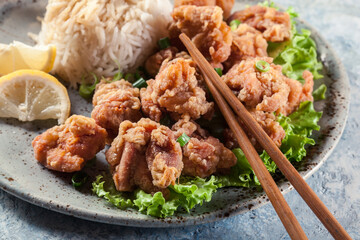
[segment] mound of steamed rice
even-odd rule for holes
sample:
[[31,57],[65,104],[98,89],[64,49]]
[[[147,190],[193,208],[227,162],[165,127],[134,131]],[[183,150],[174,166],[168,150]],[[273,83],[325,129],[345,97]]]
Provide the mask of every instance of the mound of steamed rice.
[[154,50],[158,39],[167,35],[167,27],[171,17],[172,4],[167,0],[49,0],[44,17],[41,30],[37,38],[38,45],[55,44],[57,49],[57,54],[54,66],[53,73],[58,75],[74,87],[85,77],[88,81],[92,81],[89,73],[94,73],[98,76],[113,76],[118,70],[127,71],[134,69],[144,61]]

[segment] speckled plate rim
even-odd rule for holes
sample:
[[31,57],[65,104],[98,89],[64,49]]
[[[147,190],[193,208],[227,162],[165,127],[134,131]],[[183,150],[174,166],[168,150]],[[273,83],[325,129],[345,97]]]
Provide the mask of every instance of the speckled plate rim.
[[[203,214],[199,216],[180,216],[164,219],[151,218],[143,219],[131,219],[124,217],[115,216],[108,214],[99,214],[95,211],[91,211],[87,209],[74,208],[63,203],[57,202],[50,199],[34,195],[19,188],[14,184],[9,183],[9,179],[0,176],[0,188],[9,193],[23,200],[47,209],[68,215],[88,220],[120,225],[143,227],[177,227],[200,224],[211,222],[242,213],[262,206],[269,202],[263,193],[256,193],[256,198],[247,202],[239,204],[235,204],[222,209]],[[312,175],[324,162],[330,155],[339,141],[344,130],[349,109],[350,98],[349,81],[345,70],[340,60],[337,56],[335,52],[321,35],[313,28],[303,20],[298,19],[298,22],[303,25],[308,29],[312,31],[313,37],[317,44],[321,54],[325,47],[330,54],[333,62],[329,72],[339,80],[336,84],[339,85],[336,89],[338,90],[338,94],[343,98],[336,107],[341,111],[337,117],[338,126],[330,130],[328,134],[333,136],[330,143],[327,143],[328,147],[309,161],[315,166],[299,173],[306,179]],[[292,190],[292,186],[286,181],[282,181],[277,184],[284,194]],[[324,62],[325,67],[329,70],[329,66],[326,59]],[[260,197],[266,200],[258,203]],[[5,176],[0,168],[0,175]]]

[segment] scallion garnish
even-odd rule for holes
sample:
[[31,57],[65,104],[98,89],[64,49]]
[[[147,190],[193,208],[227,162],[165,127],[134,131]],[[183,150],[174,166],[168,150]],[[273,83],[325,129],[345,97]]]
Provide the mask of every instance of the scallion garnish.
[[217,72],[220,77],[223,75],[222,70],[221,68],[214,68],[216,72]]
[[81,171],[80,172],[76,172],[72,177],[71,182],[72,180],[72,185],[76,188],[78,188],[84,185],[86,182],[88,178],[88,176],[85,172]]
[[123,78],[123,75],[120,71],[114,75],[112,82],[120,80]]
[[80,96],[86,99],[87,99],[91,98],[94,92],[96,86],[99,82],[98,78],[97,77],[94,73],[90,73],[92,74],[94,79],[94,83],[91,85],[85,84],[87,83],[82,83],[79,88],[79,92]]
[[235,31],[241,23],[241,21],[237,19],[233,20],[230,22],[230,27],[232,31]]
[[187,135],[184,133],[175,141],[179,142],[180,146],[182,147],[186,145],[189,141],[191,138]]
[[258,71],[262,72],[266,72],[270,70],[270,64],[267,62],[263,60],[260,60],[256,62],[255,66]]
[[167,47],[171,46],[170,41],[171,40],[167,37],[163,38],[162,38],[158,41],[158,45],[161,50],[164,49],[169,48]]
[[140,79],[133,83],[133,87],[141,89],[139,88],[146,88],[148,86],[146,82],[143,78],[140,78]]

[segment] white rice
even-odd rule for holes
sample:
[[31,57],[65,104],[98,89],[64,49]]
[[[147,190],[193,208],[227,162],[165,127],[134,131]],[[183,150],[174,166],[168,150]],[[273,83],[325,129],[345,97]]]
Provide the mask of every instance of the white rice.
[[81,82],[83,76],[91,82],[90,73],[94,73],[98,76],[113,76],[119,69],[126,72],[139,66],[154,50],[157,40],[168,35],[167,26],[171,19],[172,4],[167,0],[49,0],[41,30],[37,38],[38,45],[55,44],[57,49],[57,54],[54,66],[53,73],[58,75],[63,79],[70,82],[71,86],[76,88],[76,84]]

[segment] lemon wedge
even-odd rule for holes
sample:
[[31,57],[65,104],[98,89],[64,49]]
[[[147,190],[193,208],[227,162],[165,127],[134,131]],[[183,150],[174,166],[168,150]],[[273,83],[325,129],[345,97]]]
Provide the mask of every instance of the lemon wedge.
[[39,119],[58,119],[59,124],[62,124],[69,117],[70,111],[70,100],[66,88],[53,76],[44,72],[36,70],[19,70],[0,78],[0,117],[7,117],[16,118],[22,121],[31,121]]
[[56,53],[56,47],[53,45],[39,46],[33,47],[20,42],[15,41],[8,45],[4,44],[0,44],[0,76],[5,75],[17,70],[24,69],[29,69],[40,70],[45,72],[49,72],[53,67],[55,61]]

